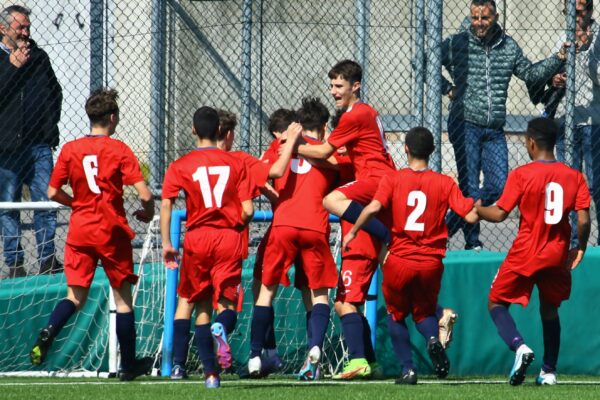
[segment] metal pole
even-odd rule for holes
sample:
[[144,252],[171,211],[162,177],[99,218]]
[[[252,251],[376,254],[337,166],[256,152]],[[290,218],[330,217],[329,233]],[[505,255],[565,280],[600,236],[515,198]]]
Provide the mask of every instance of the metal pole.
[[415,111],[414,109],[415,125],[423,126],[424,120],[423,110],[424,104],[425,69],[425,0],[416,0],[415,15],[416,13],[416,36],[415,41],[416,43],[414,77],[415,81],[414,91]]
[[[575,50],[575,46],[570,46],[568,50],[568,56],[566,66],[566,71],[567,77],[565,102],[566,100],[565,121],[565,160],[567,165],[572,166],[574,148],[573,144],[574,134],[574,111],[575,89],[575,65],[576,59]],[[567,41],[575,44],[576,12],[575,1],[567,1],[567,15],[566,20],[567,24],[566,31]]]
[[165,121],[166,117],[165,100],[166,58],[166,0],[152,0],[151,17],[152,34],[151,43],[151,102],[150,106],[151,124],[151,130],[150,135],[151,139],[150,164],[150,185],[152,190],[159,191],[162,183],[163,174],[165,169],[164,163],[165,141]]
[[97,89],[102,87],[104,82],[104,55],[103,51],[104,47],[104,0],[91,0],[90,5],[90,91]]
[[357,40],[357,61],[362,67],[363,74],[360,93],[361,91],[361,100],[366,103],[368,103],[368,61],[369,45],[368,41],[369,35],[370,0],[356,0],[357,16],[357,26],[356,30]]
[[252,40],[252,0],[244,0],[243,5],[242,49],[242,66],[241,70],[242,76],[242,97],[240,125],[241,135],[241,147],[243,151],[249,152],[250,131],[251,97],[251,58],[252,54],[251,50]]
[[426,125],[434,135],[434,140],[435,150],[431,158],[430,167],[436,171],[441,171],[441,121],[442,113],[441,108],[442,104],[441,83],[441,54],[442,32],[442,16],[443,4],[442,0],[428,0],[428,19],[427,23],[428,31],[428,47],[427,74],[426,78],[427,84]]

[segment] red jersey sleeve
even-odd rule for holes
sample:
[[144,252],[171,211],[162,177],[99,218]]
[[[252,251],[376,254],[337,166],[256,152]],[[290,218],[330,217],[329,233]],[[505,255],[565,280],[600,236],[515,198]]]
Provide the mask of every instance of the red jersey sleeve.
[[590,206],[590,194],[588,186],[582,174],[578,172],[578,187],[575,205],[575,211],[579,210],[588,209]]
[[279,142],[276,138],[269,146],[268,148],[263,154],[260,158],[260,159],[263,163],[272,164],[276,162],[279,157],[278,152]]
[[248,172],[252,179],[253,183],[253,197],[259,196],[259,189],[264,187],[269,179],[270,165],[263,163],[253,157],[248,159],[251,161],[248,164]]
[[338,125],[331,133],[327,140],[328,143],[337,148],[344,146],[348,143],[354,140],[359,134],[359,125],[355,122],[352,114],[348,113],[344,113],[344,115],[342,116]]
[[377,191],[372,199],[380,202],[384,208],[390,208],[393,192],[393,185],[392,178],[388,175],[384,175],[381,180],[378,187]]
[[139,182],[144,181],[144,178],[140,168],[139,163],[132,151],[128,146],[123,146],[123,157],[121,161],[121,171],[123,175],[123,184],[128,185],[132,185]]
[[237,184],[238,195],[241,202],[248,200],[252,200],[253,196],[253,186],[251,177],[248,173],[246,165],[241,165],[241,167],[239,170],[239,178]]
[[503,192],[499,200],[497,201],[496,205],[508,213],[510,213],[519,202],[523,194],[518,173],[518,169],[509,173]]
[[56,165],[55,165],[49,182],[49,186],[58,189],[60,188],[68,182],[69,173],[68,168],[68,146],[64,146],[59,155],[57,159]]
[[450,207],[455,213],[464,218],[472,209],[475,201],[471,198],[464,197],[457,184],[453,180],[449,179],[450,183],[450,188],[449,203]]
[[167,170],[163,181],[162,194],[162,199],[170,199],[178,197],[180,189],[183,188],[179,181],[175,163],[172,163]]

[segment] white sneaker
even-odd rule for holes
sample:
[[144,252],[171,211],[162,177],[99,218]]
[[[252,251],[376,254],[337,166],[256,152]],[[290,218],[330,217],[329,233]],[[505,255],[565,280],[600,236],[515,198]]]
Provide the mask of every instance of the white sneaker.
[[260,376],[261,372],[262,364],[260,356],[255,357],[251,358],[248,361],[248,370],[250,375],[254,377],[256,377]]
[[557,384],[557,380],[556,375],[554,372],[545,372],[541,369],[540,373],[536,379],[536,384],[539,385],[555,385]]
[[438,321],[439,335],[439,340],[442,345],[444,349],[447,349],[452,339],[453,328],[459,315],[451,308],[444,308],[442,316]]
[[308,354],[308,358],[311,364],[316,364],[319,362],[321,355],[321,351],[319,347],[317,346],[313,346],[310,350]]
[[523,344],[516,350],[515,360],[509,378],[509,383],[514,386],[520,385],[524,380],[526,371],[528,367],[533,361],[535,357],[533,352],[527,345]]

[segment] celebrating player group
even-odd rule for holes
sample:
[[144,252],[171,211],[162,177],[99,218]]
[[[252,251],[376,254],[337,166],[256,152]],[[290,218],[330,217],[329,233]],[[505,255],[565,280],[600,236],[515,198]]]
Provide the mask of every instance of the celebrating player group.
[[[313,381],[320,378],[319,365],[330,317],[329,291],[338,288],[333,309],[339,315],[348,352],[348,363],[333,379],[345,380],[378,376],[383,372],[375,360],[369,325],[361,312],[373,274],[380,263],[383,273],[382,290],[387,307],[389,334],[402,371],[396,384],[417,384],[417,377],[406,320],[410,315],[423,338],[437,378],[445,378],[451,370],[446,352],[457,313],[438,304],[448,237],[446,216],[450,209],[467,223],[503,221],[516,206],[520,212],[520,229],[490,288],[488,309],[502,339],[516,355],[509,379],[511,385],[521,385],[534,356],[509,313],[511,303],[527,306],[534,284],[539,290],[544,345],[543,366],[535,381],[540,384],[555,384],[561,328],[557,309],[570,295],[571,272],[583,258],[590,230],[590,195],[583,174],[556,161],[553,153],[558,127],[548,118],[535,118],[528,123],[525,145],[532,162],[510,172],[503,193],[495,205],[483,206],[480,200],[465,197],[453,179],[430,169],[427,162],[434,149],[433,134],[424,127],[415,127],[406,132],[404,147],[409,163],[398,171],[387,149],[381,118],[372,107],[360,101],[362,69],[355,61],[343,60],[332,67],[328,75],[337,113],[331,117],[327,107],[317,98],[304,98],[298,110],[279,109],[272,114],[268,126],[275,139],[259,160],[241,151],[231,151],[237,118],[229,112],[205,106],[194,112],[192,132],[197,148],[170,164],[164,179],[160,210],[163,257],[167,267],[180,267],[179,298],[174,322],[173,379],[185,379],[191,319],[195,311],[195,341],[207,388],[219,388],[221,371],[233,365],[228,336],[234,331],[241,304],[242,263],[248,253],[248,226],[253,214],[253,199],[262,194],[272,202],[273,220],[258,249],[254,269],[251,342],[247,373],[257,379],[279,370],[283,366],[276,347],[273,301],[280,285],[289,286],[288,270],[295,265],[295,287],[302,292],[307,324],[307,346],[305,362],[297,374],[299,380]],[[154,205],[133,152],[124,143],[111,138],[120,119],[115,91],[101,89],[90,96],[85,106],[92,125],[92,133],[64,145],[48,188],[49,198],[73,208],[64,259],[69,294],[56,306],[30,353],[33,365],[43,363],[53,341],[70,317],[84,305],[98,260],[102,262],[114,290],[117,307],[117,334],[121,350],[121,380],[131,380],[148,371],[148,359],[135,359],[135,333],[130,284],[135,284],[130,240],[132,236],[123,207],[123,185],[134,185],[143,207],[133,215],[146,222],[153,218]],[[173,204],[183,190],[187,213],[186,232],[182,253],[170,243],[170,221]],[[343,236],[341,267],[339,272],[329,247],[329,213],[340,216]],[[570,231],[569,212],[577,212],[578,247],[569,251]],[[61,188],[69,182],[72,196]]]

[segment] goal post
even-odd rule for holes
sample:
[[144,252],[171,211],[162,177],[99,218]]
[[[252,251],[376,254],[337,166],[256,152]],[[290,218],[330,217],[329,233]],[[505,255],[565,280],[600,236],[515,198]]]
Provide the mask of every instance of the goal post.
[[[173,327],[175,311],[177,304],[177,294],[176,290],[178,282],[179,269],[177,265],[176,267],[167,269],[165,295],[164,327],[163,332],[161,376],[170,376],[173,365]],[[369,324],[371,328],[371,339],[374,347],[375,343],[377,318],[378,276],[376,272],[372,279],[368,294],[364,312]],[[173,210],[171,218],[171,242],[174,248],[181,248],[182,226],[186,219],[186,210]],[[272,211],[265,211],[259,210],[254,213],[252,223],[268,223],[272,221],[273,217]],[[330,366],[329,373],[339,369],[342,365],[343,360],[338,359],[335,366]],[[339,252],[339,247],[341,244],[341,232],[338,232],[338,237],[335,245],[336,249],[335,253]],[[329,215],[329,223],[339,223],[339,218],[333,215]],[[341,333],[337,332],[338,338],[341,344]],[[278,346],[286,345],[280,342]],[[335,258],[338,259],[337,254],[335,254]]]

